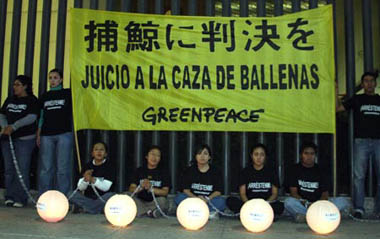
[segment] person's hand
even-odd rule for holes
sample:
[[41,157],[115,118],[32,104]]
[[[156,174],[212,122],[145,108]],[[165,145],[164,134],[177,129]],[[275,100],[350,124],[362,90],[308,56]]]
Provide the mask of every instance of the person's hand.
[[86,170],[83,176],[84,177],[84,181],[88,182],[92,182],[92,177],[93,169],[88,169],[90,170]]
[[142,188],[146,190],[149,190],[151,186],[150,181],[148,179],[144,179],[141,184]]
[[5,127],[3,131],[3,134],[6,135],[11,135],[13,132],[14,131],[11,125],[9,125]]

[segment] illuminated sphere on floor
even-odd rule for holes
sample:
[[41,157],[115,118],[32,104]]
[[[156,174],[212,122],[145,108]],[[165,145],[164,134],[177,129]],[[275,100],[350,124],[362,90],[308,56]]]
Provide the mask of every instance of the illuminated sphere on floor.
[[37,202],[37,211],[40,217],[47,222],[56,222],[60,221],[65,217],[67,213],[69,208],[69,204],[67,199],[65,195],[62,193],[58,191],[54,190],[49,190],[42,194],[39,198]]
[[121,195],[117,194],[117,195],[112,196],[106,203],[104,210],[105,214],[105,216],[110,223],[115,226],[124,227],[130,224],[135,218],[137,213],[137,209],[136,204],[132,198],[130,196],[126,195]]
[[306,216],[306,220],[309,227],[315,232],[319,234],[328,234],[336,230],[340,223],[341,217],[339,210],[334,204],[326,200],[321,200],[316,202],[315,202],[308,208]]
[[274,213],[272,208],[269,203],[262,199],[252,199],[244,203],[240,211],[240,219],[242,224],[248,231],[255,232],[262,232],[268,229],[271,225],[274,217]]
[[187,198],[181,202],[177,208],[176,215],[177,213],[177,218],[179,222],[185,229],[192,230],[197,230],[201,228],[208,222],[209,214],[209,209],[206,203],[200,199],[198,198]]

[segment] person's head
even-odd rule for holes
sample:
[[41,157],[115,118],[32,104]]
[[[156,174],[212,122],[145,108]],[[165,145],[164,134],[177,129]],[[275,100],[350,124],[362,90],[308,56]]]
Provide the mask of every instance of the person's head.
[[92,156],[95,161],[100,161],[104,160],[107,156],[107,151],[108,151],[106,143],[101,141],[97,141],[97,142],[93,144],[92,152]]
[[145,156],[145,157],[147,161],[147,168],[149,169],[153,169],[157,168],[160,162],[161,158],[161,151],[160,147],[156,145],[152,145],[148,150]]
[[13,87],[14,95],[17,97],[23,97],[28,95],[32,95],[33,93],[32,88],[33,90],[33,84],[32,80],[29,76],[23,75],[18,75],[14,81],[13,83]]
[[62,84],[63,80],[63,74],[61,70],[57,69],[52,69],[49,73],[49,84],[51,88],[56,87]]
[[251,147],[250,154],[254,168],[259,169],[263,168],[266,161],[267,149],[265,145],[260,143]]
[[317,153],[317,147],[315,143],[311,142],[304,142],[301,147],[301,152],[300,150],[301,158],[301,162],[304,167],[308,167],[309,168],[314,166]]
[[366,72],[362,75],[361,80],[361,85],[363,89],[365,94],[370,95],[371,95],[375,94],[375,90],[377,85],[376,80],[376,79],[378,76],[378,71],[374,71],[376,72]]
[[208,164],[209,164],[209,162],[212,158],[212,153],[210,148],[207,144],[203,144],[203,145],[198,146],[195,151],[195,159],[198,166],[202,166]]

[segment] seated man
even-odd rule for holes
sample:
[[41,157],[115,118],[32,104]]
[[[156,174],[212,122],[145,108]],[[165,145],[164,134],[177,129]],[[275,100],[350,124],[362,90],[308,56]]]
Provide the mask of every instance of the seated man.
[[323,173],[322,170],[315,162],[317,147],[313,142],[305,142],[301,148],[301,162],[295,165],[289,175],[289,177],[290,197],[285,200],[285,214],[291,215],[295,220],[297,222],[306,222],[306,217],[307,207],[312,203],[318,200],[329,200],[337,206],[340,211],[350,206],[347,200],[343,198],[329,198],[327,178]]

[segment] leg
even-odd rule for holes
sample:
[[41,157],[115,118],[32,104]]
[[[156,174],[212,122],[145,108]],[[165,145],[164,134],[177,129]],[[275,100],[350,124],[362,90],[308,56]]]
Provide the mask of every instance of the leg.
[[71,189],[72,171],[72,159],[73,141],[72,132],[61,134],[56,136],[58,141],[57,142],[56,152],[57,158],[57,189],[64,194],[67,195]]
[[372,145],[374,152],[373,158],[375,171],[377,180],[377,189],[375,201],[375,207],[374,209],[376,214],[380,214],[380,139],[373,139],[373,143]]
[[75,193],[70,200],[73,203],[81,207],[87,212],[91,214],[95,214],[99,213],[94,206],[94,204],[96,201],[96,200],[89,198],[85,196],[80,192],[79,191]]
[[271,202],[270,204],[273,210],[274,214],[278,216],[282,215],[282,214],[284,211],[284,203],[280,201],[273,201],[275,202]]
[[369,153],[368,140],[366,139],[355,139],[354,144],[354,191],[353,204],[355,210],[363,214],[364,212],[364,207],[365,187],[365,180],[368,164],[369,157]]
[[226,207],[226,201],[223,197],[219,196],[212,198],[208,203],[208,205],[210,212],[216,210],[211,206],[211,202],[213,204],[215,208],[222,212],[224,212],[224,211]]
[[305,206],[297,199],[292,197],[287,197],[284,203],[285,209],[293,218],[295,218],[297,214],[298,214],[306,215],[307,210]]
[[49,190],[53,190],[53,185],[55,166],[54,168],[55,162],[55,154],[54,154],[56,146],[55,145],[53,136],[41,136],[40,156],[39,165],[39,176],[38,183],[39,195],[40,195]]
[[26,190],[29,190],[30,185],[30,174],[29,176],[32,152],[35,146],[35,139],[21,140],[17,139],[13,141],[15,152],[16,158],[21,175],[26,188],[25,190],[21,183],[20,180],[15,180],[13,187],[15,187],[14,196],[14,201],[26,205],[28,200],[28,196]]
[[[169,207],[169,205],[168,201],[166,197],[156,197],[157,202],[159,206],[164,213],[166,213]],[[156,209],[156,204],[155,207]]]
[[184,199],[188,198],[188,196],[184,193],[180,193],[176,195],[174,199],[175,204],[178,206]]
[[329,198],[329,201],[333,203],[339,210],[340,211],[342,211],[349,208],[350,204],[347,199],[346,199],[342,197],[335,197],[333,198]]
[[1,143],[2,152],[4,161],[4,169],[5,189],[6,189],[5,196],[5,200],[10,200],[14,201],[15,187],[14,188],[15,182],[15,180],[18,180],[16,174],[15,168],[13,162],[12,156],[10,150],[9,141],[5,140],[2,140]]
[[240,211],[240,210],[244,203],[243,202],[240,198],[234,197],[228,197],[226,201],[226,204],[229,209],[235,213],[241,212]]

